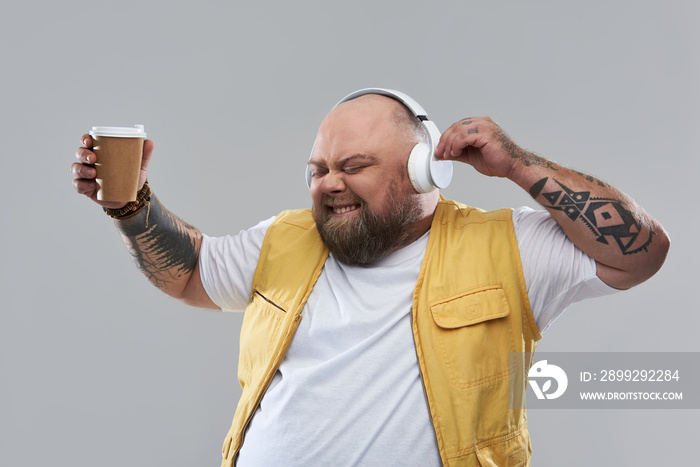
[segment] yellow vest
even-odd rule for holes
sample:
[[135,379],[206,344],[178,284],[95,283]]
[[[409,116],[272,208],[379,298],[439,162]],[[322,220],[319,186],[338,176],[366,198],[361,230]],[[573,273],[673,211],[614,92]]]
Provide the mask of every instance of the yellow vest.
[[[514,359],[512,355],[532,355],[541,336],[531,313],[510,209],[487,212],[441,198],[434,215],[426,251],[413,296],[412,317],[413,335],[424,389],[443,465],[480,467],[529,466],[531,450],[525,410],[508,407],[524,407],[525,378],[532,359]],[[302,316],[301,312],[325,263],[328,253],[319,236],[309,209],[281,212],[267,231],[254,277],[249,303],[242,324],[238,375],[242,393],[230,430],[224,443],[222,467],[231,467],[242,444],[245,430],[284,356]]]

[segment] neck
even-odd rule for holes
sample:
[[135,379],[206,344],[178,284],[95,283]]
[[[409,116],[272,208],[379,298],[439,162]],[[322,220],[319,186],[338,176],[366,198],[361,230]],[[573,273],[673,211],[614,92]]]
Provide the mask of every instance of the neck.
[[407,245],[413,242],[425,234],[429,230],[430,230],[439,199],[439,190],[435,190],[429,193],[416,194],[422,215],[411,230],[412,230],[406,241],[399,248]]

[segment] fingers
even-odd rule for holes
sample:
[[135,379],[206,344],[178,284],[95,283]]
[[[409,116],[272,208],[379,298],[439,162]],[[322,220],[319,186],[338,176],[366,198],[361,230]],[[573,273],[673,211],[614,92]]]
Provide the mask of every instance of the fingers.
[[465,119],[453,124],[446,130],[442,134],[436,150],[436,155],[447,159],[455,157],[459,157],[466,146],[466,142],[460,140],[461,127],[463,122],[470,122],[472,119]]
[[442,135],[436,151],[436,156],[446,159],[466,163],[472,166],[479,172],[488,176],[507,177],[512,173],[516,160],[512,155],[512,147],[517,148],[498,125],[490,117],[475,117],[460,120],[449,127]]
[[73,179],[73,186],[76,192],[80,194],[84,195],[90,198],[94,198],[96,190],[96,183],[94,179],[90,180],[86,179]]
[[97,158],[96,154],[90,150],[82,147],[76,151],[75,156],[79,163],[86,164],[93,164],[96,162]]
[[[74,162],[71,166],[71,172],[76,179],[94,179],[96,176],[96,170],[93,166],[97,159],[95,153],[85,147],[81,147],[76,151],[75,155],[78,162]],[[92,139],[87,135],[83,135],[81,142],[91,147],[92,145]]]
[[475,142],[469,140],[474,140],[465,128],[461,128],[463,125],[459,122],[449,127],[442,135],[436,149],[436,155],[445,159],[456,158],[466,154],[466,148]]
[[96,170],[93,166],[76,162],[71,165],[71,172],[76,179],[94,179],[96,176]]
[[96,185],[95,179],[96,175],[96,170],[93,164],[97,161],[97,157],[91,149],[93,145],[93,141],[89,134],[83,134],[80,140],[83,146],[76,151],[75,155],[78,162],[74,162],[71,166],[71,172],[74,177],[73,186],[76,192],[92,198],[95,195]]
[[470,146],[474,148],[479,149],[488,143],[489,139],[494,133],[495,123],[488,117],[471,117],[460,120],[449,127],[442,135],[436,149],[436,156],[448,159],[467,158],[467,151]]
[[[96,169],[91,165],[79,162],[74,162],[71,166],[71,173],[74,175],[73,186],[77,193],[85,195],[91,198],[95,198],[96,184],[95,178],[96,176]],[[87,160],[88,158],[81,153],[80,155],[76,154],[79,160]],[[92,153],[92,160],[96,160],[94,153]]]
[[93,144],[93,142],[92,138],[89,134],[85,134],[81,136],[81,144],[86,148],[92,148]]

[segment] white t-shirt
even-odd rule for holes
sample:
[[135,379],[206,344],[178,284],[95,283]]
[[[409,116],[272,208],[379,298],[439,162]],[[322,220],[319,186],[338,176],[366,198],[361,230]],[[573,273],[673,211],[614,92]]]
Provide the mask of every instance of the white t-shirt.
[[[411,329],[410,314],[413,290],[419,273],[428,238],[427,232],[423,237],[369,267],[351,266],[340,263],[330,255],[302,313],[303,317],[287,352],[247,430],[238,460],[239,466],[260,465],[308,466],[313,465],[441,465],[434,434],[421,383]],[[595,262],[571,244],[548,212],[519,207],[512,213],[530,302],[539,329],[545,330],[568,305],[582,299],[615,291],[597,278]],[[212,300],[224,310],[243,310],[247,303],[253,275],[265,233],[273,219],[269,219],[238,235],[218,238],[205,237],[200,252],[200,273],[204,287]]]

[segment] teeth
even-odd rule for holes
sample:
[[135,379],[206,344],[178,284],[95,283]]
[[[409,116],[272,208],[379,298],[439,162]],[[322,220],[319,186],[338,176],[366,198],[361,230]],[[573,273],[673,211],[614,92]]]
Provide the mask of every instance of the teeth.
[[355,205],[354,206],[340,207],[339,208],[333,207],[333,212],[337,214],[340,214],[348,212],[355,210],[359,208],[359,206]]

